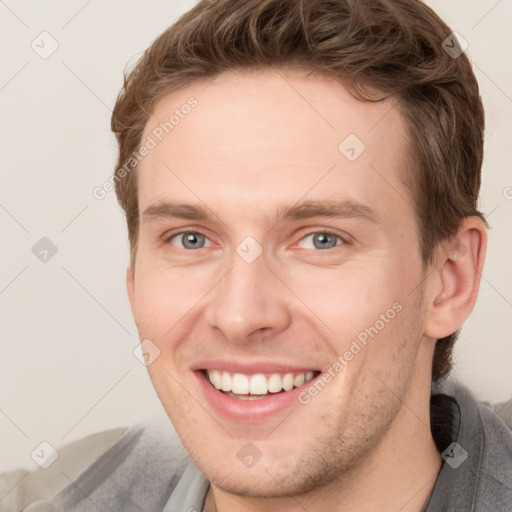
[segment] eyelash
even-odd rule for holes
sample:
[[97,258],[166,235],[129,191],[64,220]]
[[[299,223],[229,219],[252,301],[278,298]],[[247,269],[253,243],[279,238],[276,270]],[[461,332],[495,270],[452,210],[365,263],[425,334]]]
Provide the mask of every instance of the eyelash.
[[[324,234],[336,237],[342,242],[331,248],[325,249],[313,249],[319,253],[329,253],[335,249],[343,246],[350,245],[350,241],[345,237],[342,236],[338,233],[328,228],[323,228],[325,229],[311,231],[305,234],[296,242],[293,244],[295,245],[309,236],[316,234]],[[188,234],[201,235],[211,241],[208,236],[200,231],[188,230],[181,231],[175,232],[165,237],[165,243],[170,244],[171,240],[176,237],[180,235]],[[201,249],[186,249],[176,248],[187,252],[195,252]],[[307,250],[312,250],[310,249],[304,249]]]

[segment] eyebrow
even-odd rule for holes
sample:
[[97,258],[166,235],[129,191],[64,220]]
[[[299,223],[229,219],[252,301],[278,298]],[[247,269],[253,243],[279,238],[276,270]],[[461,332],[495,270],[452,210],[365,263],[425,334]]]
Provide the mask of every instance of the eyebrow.
[[[271,220],[276,223],[284,221],[309,219],[314,217],[358,219],[373,223],[378,223],[376,212],[369,207],[359,202],[352,200],[334,200],[305,200],[292,205],[280,204],[274,210],[274,214]],[[210,209],[203,206],[176,202],[165,201],[154,204],[145,209],[142,215],[142,222],[148,222],[164,218],[176,218],[192,220],[212,220],[216,217]]]
[[210,219],[212,215],[203,207],[189,204],[170,202],[159,202],[145,209],[142,215],[142,221],[147,222],[161,218],[176,218],[196,220],[206,220]]
[[371,208],[363,204],[353,200],[305,200],[291,206],[283,205],[277,207],[275,213],[275,218],[280,221],[293,220],[301,220],[315,217],[338,218],[356,218],[375,223],[377,222],[377,215]]

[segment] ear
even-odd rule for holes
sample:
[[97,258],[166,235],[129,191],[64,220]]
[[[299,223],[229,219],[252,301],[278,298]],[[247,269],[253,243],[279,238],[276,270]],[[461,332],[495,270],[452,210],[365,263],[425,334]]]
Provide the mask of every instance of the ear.
[[134,306],[135,284],[135,270],[132,264],[130,264],[127,269],[126,274],[126,284],[128,296],[131,308],[132,314],[134,316]]
[[487,234],[484,222],[478,217],[472,216],[464,219],[456,235],[440,247],[435,269],[431,276],[434,284],[430,287],[424,329],[424,334],[436,340],[445,337],[456,331],[465,321],[473,309],[477,298],[487,245]]

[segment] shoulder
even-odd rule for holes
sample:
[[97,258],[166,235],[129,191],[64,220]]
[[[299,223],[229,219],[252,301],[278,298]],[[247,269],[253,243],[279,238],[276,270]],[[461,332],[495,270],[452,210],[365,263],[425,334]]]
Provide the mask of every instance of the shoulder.
[[506,423],[508,427],[512,430],[512,398],[509,400],[504,402],[500,402],[493,405],[492,406],[493,411]]
[[489,404],[478,401],[466,387],[454,382],[450,382],[442,386],[442,392],[454,398],[457,403],[460,414],[459,432],[456,440],[461,457],[456,465],[444,464],[436,485],[442,496],[455,496],[458,503],[463,503],[475,511],[484,510],[507,511],[512,510],[512,433],[507,406],[498,403],[494,408]]
[[189,460],[187,455],[169,420],[158,419],[131,426],[99,432],[58,449],[59,457],[48,469],[18,470],[0,474],[0,495],[4,497],[0,503],[0,509],[8,511],[61,511],[77,512],[98,508],[108,510],[130,510],[161,511]]
[[461,419],[460,432],[466,440],[474,446],[479,445],[482,457],[491,457],[497,461],[503,457],[496,458],[500,454],[505,457],[504,461],[508,467],[512,467],[512,400],[492,405],[487,402],[478,401],[466,387],[459,383],[452,381],[442,385],[442,392],[454,398],[460,410]]
[[512,425],[510,415],[504,414],[507,410],[504,405],[498,405],[494,407],[486,403],[478,403],[477,407],[478,415],[478,421],[475,425],[475,431],[472,437],[480,439],[481,455],[479,459],[478,477],[475,483],[475,510],[485,510],[508,511],[512,510]]

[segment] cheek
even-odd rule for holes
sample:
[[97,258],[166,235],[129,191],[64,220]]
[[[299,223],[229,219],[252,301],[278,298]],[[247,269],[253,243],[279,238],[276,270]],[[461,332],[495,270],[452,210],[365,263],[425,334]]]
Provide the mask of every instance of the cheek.
[[355,377],[364,364],[388,366],[402,340],[406,339],[411,328],[408,320],[416,322],[417,318],[409,318],[418,314],[411,293],[412,276],[416,275],[412,269],[404,265],[401,273],[396,268],[391,269],[388,262],[378,259],[359,265],[347,265],[340,269],[316,269],[308,275],[295,274],[290,286],[302,300],[307,307],[302,309],[312,322],[321,328],[333,352],[342,357],[342,366],[347,368],[347,373]]
[[337,335],[354,333],[354,329],[361,329],[378,319],[379,315],[392,306],[402,292],[400,284],[389,273],[384,267],[384,262],[380,262],[374,266],[348,266],[338,269],[316,269],[309,274],[295,275],[290,287],[318,319]]
[[137,269],[134,302],[134,316],[141,336],[158,339],[168,337],[169,331],[173,329],[176,324],[190,314],[209,290],[208,280],[203,273],[184,268],[172,269],[162,265],[145,264],[142,262]]

